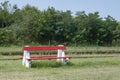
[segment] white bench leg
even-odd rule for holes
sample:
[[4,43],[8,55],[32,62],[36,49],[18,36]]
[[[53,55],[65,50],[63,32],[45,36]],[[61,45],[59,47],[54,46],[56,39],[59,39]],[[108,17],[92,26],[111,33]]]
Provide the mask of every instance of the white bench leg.
[[28,68],[32,67],[31,66],[31,61],[27,59],[31,58],[30,57],[30,52],[25,50],[23,56],[22,64],[24,65]]
[[31,60],[26,60],[26,67],[29,68],[31,67]]
[[23,54],[22,64],[25,65],[26,63],[26,55],[27,51],[24,51]]
[[[62,50],[58,50],[57,57],[61,57],[62,55]],[[61,59],[57,59],[57,61],[61,61]]]
[[[65,58],[62,58],[61,61],[64,65],[66,60]],[[65,57],[65,53],[63,49],[62,51],[62,53],[61,57]]]
[[[59,49],[57,55],[57,57],[65,57],[65,53],[64,50]],[[56,60],[59,61],[63,63],[64,64],[66,64],[66,59],[65,58],[61,58]],[[58,45],[61,46],[63,45]]]

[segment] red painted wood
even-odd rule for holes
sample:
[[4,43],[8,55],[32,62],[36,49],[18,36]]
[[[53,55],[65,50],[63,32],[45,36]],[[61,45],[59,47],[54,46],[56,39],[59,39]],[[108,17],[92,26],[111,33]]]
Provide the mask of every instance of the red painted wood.
[[23,50],[33,51],[44,50],[56,50],[60,49],[65,50],[66,48],[66,46],[27,46],[23,47]]
[[[43,55],[41,56],[32,56],[29,58],[38,58],[49,57],[57,57],[57,55]],[[19,59],[22,59],[23,57],[24,56],[19,56]]]
[[65,58],[63,59],[69,58],[70,59],[72,57],[67,56],[63,57],[40,57],[42,58],[38,57],[32,57],[27,60],[49,60],[56,59],[60,59]]
[[[54,59],[65,58],[72,58],[69,56],[61,57],[57,57],[57,55],[45,55],[41,56],[31,56],[30,59],[39,59],[37,60],[42,59],[53,58],[53,59],[56,58]],[[19,56],[20,59],[24,58],[22,57],[24,56]]]

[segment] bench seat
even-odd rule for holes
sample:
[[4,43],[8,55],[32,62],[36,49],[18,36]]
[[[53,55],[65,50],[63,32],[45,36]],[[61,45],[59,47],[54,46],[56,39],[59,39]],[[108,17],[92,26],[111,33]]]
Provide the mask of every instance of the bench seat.
[[[30,61],[33,60],[46,60],[59,59],[68,59],[66,58],[70,59],[72,57],[68,56],[62,57],[57,57],[57,55],[51,55],[53,56],[49,55],[51,56],[46,55],[42,56],[32,56],[29,58],[26,59]],[[21,59],[23,59],[23,56],[18,57]]]

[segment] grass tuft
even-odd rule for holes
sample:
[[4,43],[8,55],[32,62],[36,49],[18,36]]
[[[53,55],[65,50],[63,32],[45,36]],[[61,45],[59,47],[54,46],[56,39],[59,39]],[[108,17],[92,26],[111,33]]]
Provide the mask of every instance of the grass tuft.
[[53,60],[49,61],[45,60],[47,61],[32,61],[31,65],[32,63],[32,66],[30,67],[35,68],[40,68],[53,67],[58,67],[62,66],[62,63],[55,61],[51,61]]

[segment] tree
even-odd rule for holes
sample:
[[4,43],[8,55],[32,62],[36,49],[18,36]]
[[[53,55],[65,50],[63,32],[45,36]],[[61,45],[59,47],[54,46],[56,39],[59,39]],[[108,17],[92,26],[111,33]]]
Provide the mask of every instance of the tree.
[[12,33],[12,30],[6,28],[2,28],[1,30],[0,28],[0,45],[3,46],[5,45],[6,46],[13,44],[16,44],[16,39],[15,34]]
[[114,33],[116,29],[117,24],[118,25],[115,19],[114,19],[110,16],[106,17],[104,21],[102,18],[101,19],[98,12],[93,13],[89,13],[87,16],[84,11],[82,12],[78,12],[76,15],[76,19],[75,17],[77,28],[77,32],[75,38],[77,40],[81,42],[93,44],[104,45],[108,44],[112,44],[112,42],[114,39],[114,35],[115,35]]
[[14,23],[14,20],[13,17],[14,19],[13,14],[17,9],[17,6],[15,5],[11,6],[11,4],[9,4],[9,1],[4,1],[6,2],[0,3],[0,28],[8,27],[9,26],[13,23]]
[[105,19],[104,23],[103,27],[104,25],[103,30],[104,28],[104,33],[101,38],[101,39],[103,43],[103,44],[107,44],[111,45],[113,40],[115,39],[115,31],[118,25],[117,21],[112,17],[111,16],[107,16]]
[[39,18],[40,12],[37,8],[36,8],[29,5],[26,5],[19,13],[18,11],[18,15],[20,15],[20,19],[17,21],[19,22],[18,25],[20,25],[15,27],[21,27],[19,28],[20,30],[19,29],[20,33],[19,31],[20,35],[21,38],[25,43],[36,42],[37,35],[35,34],[37,34],[37,30],[36,30],[39,25],[38,26],[38,21],[40,17]]
[[62,14],[62,18],[64,25],[63,24],[64,28],[63,34],[64,36],[64,41],[68,42],[72,42],[73,38],[75,34],[76,30],[75,22],[73,16],[70,14],[73,13],[69,10],[66,11],[61,13]]
[[76,22],[77,26],[77,31],[78,29],[77,33],[76,38],[82,42],[84,42],[92,44],[96,44],[98,40],[99,34],[99,32],[98,31],[101,26],[102,19],[99,17],[99,13],[97,12],[93,13],[89,13],[87,16],[84,11],[82,12],[77,13],[76,20],[77,24]]

